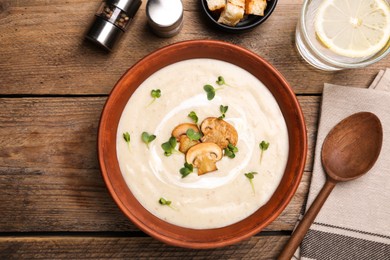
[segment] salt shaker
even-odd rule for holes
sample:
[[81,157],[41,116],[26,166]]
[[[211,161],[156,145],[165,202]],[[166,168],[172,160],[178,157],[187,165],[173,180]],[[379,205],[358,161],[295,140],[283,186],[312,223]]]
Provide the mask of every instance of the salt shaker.
[[95,15],[95,19],[87,33],[86,38],[98,44],[108,50],[111,51],[115,44],[126,30],[129,24],[135,15],[139,8],[142,2],[141,0],[104,0],[101,4]]
[[148,0],[146,7],[146,14],[148,19],[148,23],[151,28],[155,34],[161,37],[171,37],[179,33],[183,25],[183,5],[181,0]]

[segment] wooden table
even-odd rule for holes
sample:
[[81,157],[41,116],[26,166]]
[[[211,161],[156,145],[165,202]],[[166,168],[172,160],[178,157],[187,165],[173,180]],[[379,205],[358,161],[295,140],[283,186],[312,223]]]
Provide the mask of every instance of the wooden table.
[[[84,34],[101,2],[96,0],[0,0],[0,259],[18,258],[166,258],[170,257],[275,259],[288,240],[308,191],[311,173],[323,82],[343,85],[368,86],[379,70],[389,66],[390,57],[364,69],[350,70],[332,73],[318,71],[307,65],[299,55],[294,45],[294,33],[301,6],[303,0],[280,0],[273,14],[267,22],[250,32],[239,35],[226,34],[212,29],[204,22],[197,0],[184,0],[184,27],[177,37],[165,39],[156,37],[149,29],[146,22],[144,1],[133,22],[114,52],[108,54],[83,39]],[[289,205],[277,219],[263,231],[250,239],[233,246],[210,250],[191,250],[168,246],[146,235],[135,227],[120,211],[109,195],[101,176],[97,159],[96,144],[97,130],[101,111],[111,89],[122,74],[137,61],[154,50],[172,43],[191,39],[213,39],[227,41],[244,47],[264,57],[282,73],[295,91],[304,113],[308,131],[309,149],[305,172],[296,194]]]

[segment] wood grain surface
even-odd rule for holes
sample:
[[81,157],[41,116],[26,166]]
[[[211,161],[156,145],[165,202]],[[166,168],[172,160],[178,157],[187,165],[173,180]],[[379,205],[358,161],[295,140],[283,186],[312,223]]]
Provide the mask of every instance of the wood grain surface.
[[373,79],[378,70],[389,63],[389,58],[363,69],[333,73],[317,71],[306,64],[299,55],[295,47],[294,33],[302,1],[280,0],[271,17],[262,25],[247,33],[236,35],[220,32],[209,26],[200,12],[199,0],[184,0],[184,25],[180,34],[172,38],[164,39],[155,36],[148,28],[145,12],[145,0],[127,31],[114,52],[107,53],[96,48],[83,38],[100,3],[100,0],[0,0],[0,86],[0,94],[58,94],[62,95],[77,94],[108,94],[119,77],[138,60],[156,49],[178,41],[197,39],[213,39],[227,41],[245,47],[263,57],[280,70],[293,87],[296,93],[315,94],[321,93],[324,82],[362,86],[368,85]]
[[[280,0],[272,16],[262,25],[249,32],[237,35],[220,32],[210,27],[200,11],[198,0],[184,0],[184,26],[179,35],[171,38],[159,38],[152,33],[147,25],[145,13],[145,0],[128,30],[113,52],[109,54],[83,39],[101,0],[0,0],[0,259],[65,258],[71,259],[86,258],[141,258],[254,259],[275,259],[286,243],[296,221],[307,194],[310,182],[323,82],[364,87],[370,84],[379,70],[390,66],[390,56],[368,68],[335,72],[321,72],[307,65],[297,52],[294,38],[295,28],[303,0]],[[230,42],[244,47],[265,58],[283,74],[297,95],[303,110],[308,131],[309,149],[304,175],[296,194],[282,214],[262,232],[248,240],[226,248],[211,250],[191,250],[167,246],[142,233],[122,214],[109,195],[101,176],[97,160],[96,139],[100,115],[105,102],[112,88],[123,73],[140,59],[157,49],[176,42],[194,39],[212,39]]]
[[275,259],[285,243],[287,242],[288,236],[256,236],[249,239],[238,244],[222,248],[203,250],[196,250],[172,247],[161,243],[151,238],[139,237],[135,238],[117,237],[65,237],[51,236],[34,238],[27,237],[21,238],[14,238],[6,237],[0,238],[0,258],[15,259],[20,259],[12,256],[18,255],[24,258],[66,259],[99,259],[103,258],[112,259]]

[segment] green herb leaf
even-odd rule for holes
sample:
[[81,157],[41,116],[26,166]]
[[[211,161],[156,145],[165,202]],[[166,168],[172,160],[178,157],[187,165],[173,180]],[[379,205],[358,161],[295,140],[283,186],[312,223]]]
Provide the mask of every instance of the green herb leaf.
[[269,142],[267,142],[263,140],[259,145],[260,149],[264,151],[268,149],[269,145]]
[[161,90],[159,89],[153,89],[150,94],[153,99],[152,100],[149,104],[150,106],[156,99],[161,97]]
[[126,133],[123,133],[123,137],[126,142],[126,143],[130,143],[130,134],[128,132],[124,132]]
[[235,158],[235,154],[233,152],[226,148],[224,148],[224,155],[230,158]]
[[269,146],[270,143],[263,140],[259,145],[261,151],[260,156],[260,163],[261,163],[263,155],[263,152],[267,150]]
[[207,94],[207,98],[208,100],[212,100],[215,96],[215,91],[216,91],[213,86],[212,86],[208,84],[206,85],[204,85],[203,89],[205,90]]
[[228,109],[228,106],[226,106],[220,105],[220,109],[221,113],[226,113]]
[[255,190],[253,182],[254,176],[254,175],[258,173],[256,172],[249,172],[244,174],[248,179],[250,183],[254,194],[255,194]]
[[200,139],[201,138],[201,134],[200,133],[195,131],[194,129],[190,128],[186,131],[186,134],[189,138],[191,141],[195,141]]
[[171,205],[172,203],[172,201],[166,199],[162,197],[161,197],[158,202],[159,202],[160,205],[167,206],[175,210],[177,210]]
[[123,133],[123,137],[127,144],[129,149],[130,149],[130,134],[128,132],[124,132],[126,133]]
[[224,78],[222,76],[218,76],[218,78],[216,82],[218,85],[222,85],[226,84]]
[[239,152],[238,151],[238,148],[232,144],[230,142],[226,148],[224,148],[224,155],[230,158],[235,158],[235,153]]
[[226,106],[220,105],[220,111],[222,115],[218,118],[220,119],[224,119],[226,115],[227,109],[228,111],[228,106]]
[[234,153],[238,152],[238,148],[232,144],[230,142],[228,145],[229,150],[230,148]]
[[188,118],[189,116],[194,122],[196,125],[198,122],[198,118],[197,114],[193,111],[192,111],[188,114]]
[[166,198],[161,197],[159,200],[159,203],[162,205],[170,205],[171,203],[171,201],[164,199]]
[[257,174],[257,172],[250,172],[243,174],[249,179],[253,179],[254,178],[254,174]]
[[172,150],[171,146],[169,142],[165,142],[167,143],[163,143],[161,146],[164,151],[164,155],[167,156],[173,155],[172,154]]
[[160,98],[161,96],[161,90],[159,89],[154,89],[156,90],[152,90],[151,93],[152,98],[157,99],[155,98]]
[[175,150],[177,143],[177,141],[175,137],[170,137],[170,140],[169,138],[168,142],[163,143],[161,146],[164,151],[164,155],[167,156],[173,155],[171,154],[177,150]]
[[169,145],[170,144],[172,149],[176,149],[175,148],[177,144],[177,141],[175,137],[170,137],[169,141]]
[[225,85],[229,87],[233,87],[231,85],[227,84],[224,78],[225,77],[219,76],[218,77],[216,83],[221,86]]
[[180,173],[182,176],[182,178],[184,178],[189,175],[189,174],[193,172],[193,165],[186,162],[184,163],[184,167],[180,169]]
[[146,144],[149,149],[149,143],[153,141],[154,139],[155,141],[156,136],[152,134],[146,133],[148,132],[143,132],[141,136],[142,141]]

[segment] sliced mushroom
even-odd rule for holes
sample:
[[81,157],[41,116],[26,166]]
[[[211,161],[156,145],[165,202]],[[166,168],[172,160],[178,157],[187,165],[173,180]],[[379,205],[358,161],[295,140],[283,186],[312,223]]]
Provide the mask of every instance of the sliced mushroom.
[[186,153],[191,147],[196,145],[200,143],[200,141],[198,140],[192,140],[186,135],[181,135],[179,139],[179,151],[183,153]]
[[194,165],[194,167],[198,168],[198,175],[202,175],[209,172],[217,170],[216,162],[221,160],[223,154],[221,148],[217,144],[213,143],[200,143],[194,146],[193,146],[187,151],[186,158],[186,162]]
[[179,151],[183,153],[187,152],[189,148],[199,143],[201,142],[197,140],[191,140],[186,134],[186,133],[188,129],[192,129],[196,132],[199,132],[199,128],[196,124],[188,123],[182,123],[175,127],[172,132],[172,136],[176,138],[179,143]]
[[202,142],[211,142],[216,144],[222,149],[226,148],[230,143],[235,146],[238,140],[238,135],[236,129],[230,124],[222,119],[214,117],[208,117],[203,121],[201,125],[201,129],[203,136],[201,139]]

